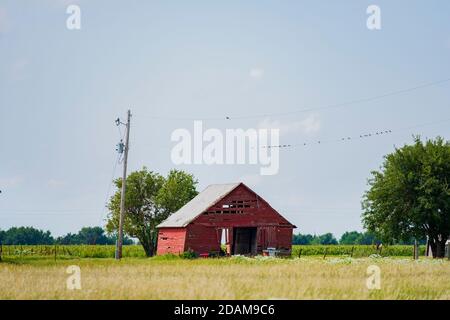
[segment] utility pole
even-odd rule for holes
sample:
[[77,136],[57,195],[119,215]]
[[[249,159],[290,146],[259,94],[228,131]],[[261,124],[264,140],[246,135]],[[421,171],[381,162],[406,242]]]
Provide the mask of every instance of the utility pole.
[[[124,151],[123,171],[122,180],[121,196],[120,209],[119,226],[117,246],[116,248],[115,257],[116,260],[120,260],[122,257],[123,233],[123,229],[125,210],[125,197],[126,185],[127,169],[127,165],[129,146],[129,137],[131,117],[131,112],[132,111],[128,110],[127,115],[126,131]],[[117,124],[120,125],[121,123],[118,118]]]

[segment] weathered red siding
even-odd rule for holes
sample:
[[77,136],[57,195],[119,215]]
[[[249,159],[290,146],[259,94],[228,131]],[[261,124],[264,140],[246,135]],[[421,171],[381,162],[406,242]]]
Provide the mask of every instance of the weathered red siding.
[[185,250],[185,244],[186,228],[161,228],[158,233],[157,253],[158,255],[171,253],[176,254],[183,253]]
[[260,253],[269,247],[273,247],[287,252],[291,252],[292,234],[294,226],[290,223],[255,193],[246,186],[241,184],[229,194],[205,211],[184,228],[161,228],[159,232],[157,254],[181,252],[187,250],[192,250],[200,254],[220,251],[221,238],[222,232],[226,232],[229,245],[229,253],[233,253],[233,229],[238,228],[256,228],[256,248],[252,248],[253,254]]
[[206,226],[192,223],[187,226],[186,245],[186,249],[194,251],[198,253],[203,253],[216,252],[220,251],[220,240],[217,229],[212,226]]

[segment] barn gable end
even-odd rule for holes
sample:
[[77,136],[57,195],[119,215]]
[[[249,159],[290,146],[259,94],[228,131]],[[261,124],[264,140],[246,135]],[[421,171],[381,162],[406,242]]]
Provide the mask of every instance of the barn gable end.
[[[184,230],[184,250],[191,250],[199,253],[218,253],[221,248],[221,243],[226,246],[228,254],[259,254],[271,247],[276,248],[285,253],[291,253],[292,231],[295,227],[253,191],[242,183],[225,185],[214,185],[209,187],[171,217],[159,225],[158,254],[167,253],[173,249],[168,247],[167,236],[176,230]],[[196,212],[189,211],[196,207]],[[213,198],[207,198],[212,194]]]

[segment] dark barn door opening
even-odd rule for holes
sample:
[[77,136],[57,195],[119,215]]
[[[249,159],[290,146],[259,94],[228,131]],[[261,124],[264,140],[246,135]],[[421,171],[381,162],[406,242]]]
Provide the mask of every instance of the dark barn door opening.
[[257,227],[247,227],[245,228],[234,228],[233,243],[233,254],[247,255],[251,254],[252,255],[256,255],[256,241]]

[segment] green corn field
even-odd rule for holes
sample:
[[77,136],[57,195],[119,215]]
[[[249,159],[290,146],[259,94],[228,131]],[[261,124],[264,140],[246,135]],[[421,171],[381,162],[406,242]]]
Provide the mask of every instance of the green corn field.
[[[114,258],[115,246],[111,245],[2,245],[2,256],[27,257],[27,256],[40,257],[46,257],[51,256],[57,258]],[[375,246],[369,245],[293,245],[292,250],[292,257],[311,256],[341,256],[362,257],[368,257],[375,254],[385,257],[407,257],[413,255],[413,246],[403,245],[384,246],[378,249]],[[123,247],[123,257],[144,258],[145,254],[143,248],[138,245],[129,245]],[[425,246],[420,246],[420,255],[425,255]]]

